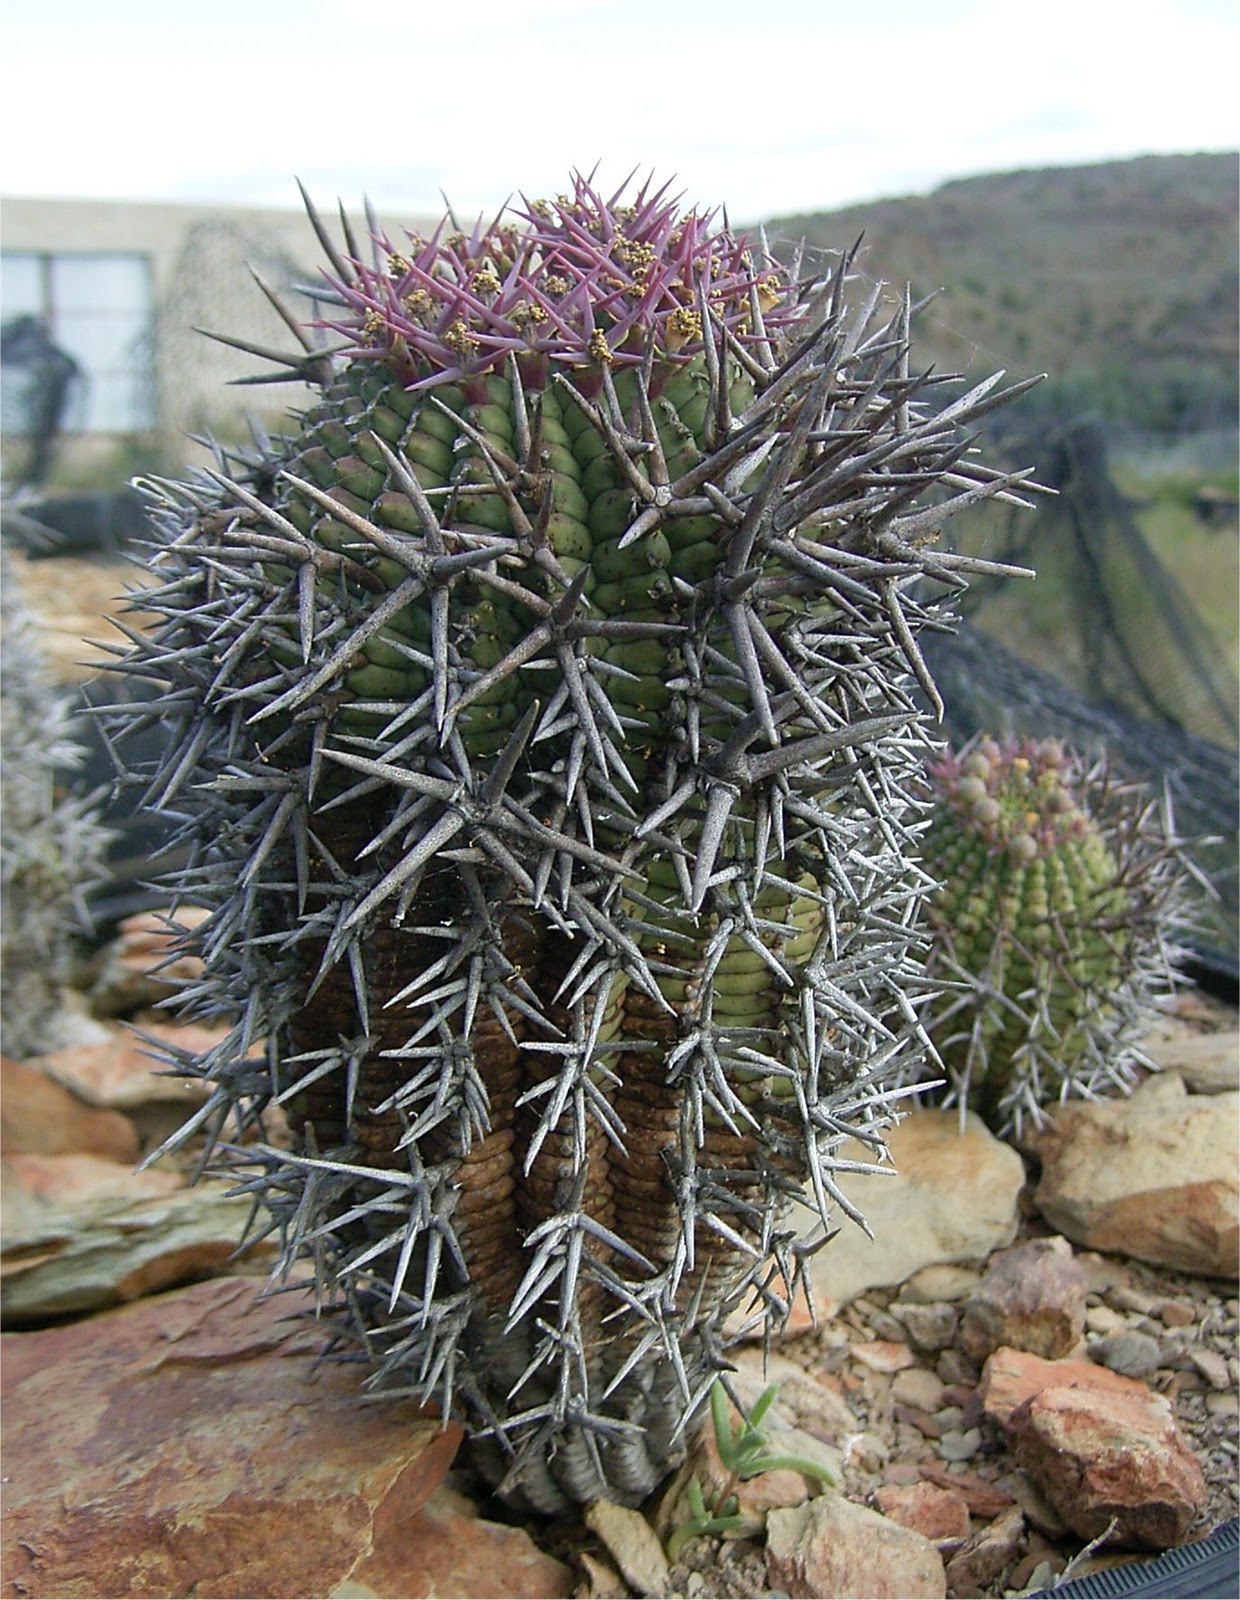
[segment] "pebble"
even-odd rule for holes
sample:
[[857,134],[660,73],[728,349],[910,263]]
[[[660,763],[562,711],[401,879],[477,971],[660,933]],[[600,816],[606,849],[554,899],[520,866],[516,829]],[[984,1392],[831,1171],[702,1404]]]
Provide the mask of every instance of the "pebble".
[[1146,1333],[1124,1330],[1107,1335],[1091,1344],[1089,1352],[1091,1358],[1111,1370],[1133,1378],[1143,1378],[1162,1364],[1162,1349],[1158,1340]]
[[1099,1334],[1109,1334],[1126,1326],[1126,1320],[1123,1314],[1104,1304],[1086,1307],[1085,1324],[1088,1331]]
[[971,1460],[981,1447],[982,1437],[980,1428],[972,1428],[964,1431],[954,1430],[946,1431],[937,1442],[936,1451],[940,1458],[950,1462],[960,1462]]
[[892,1380],[891,1391],[893,1402],[932,1414],[942,1406],[945,1386],[937,1374],[925,1368],[912,1367],[896,1374]]
[[1102,1295],[1130,1281],[1129,1269],[1116,1259],[1091,1250],[1078,1250],[1075,1257],[1083,1272],[1088,1293],[1095,1296]]
[[1213,1416],[1233,1417],[1240,1413],[1240,1397],[1235,1390],[1227,1392],[1213,1392],[1207,1395],[1205,1401],[1206,1411]]
[[1216,1351],[1207,1348],[1189,1350],[1189,1357],[1197,1371],[1202,1375],[1214,1390],[1222,1391],[1228,1389],[1231,1383],[1231,1377],[1226,1359]]
[[1121,1284],[1107,1292],[1106,1299],[1117,1311],[1132,1312],[1148,1316],[1160,1303],[1159,1297],[1129,1284]]
[[1177,1300],[1165,1300],[1156,1307],[1156,1314],[1166,1327],[1184,1327],[1193,1324],[1196,1319],[1196,1309],[1189,1303]]
[[946,1385],[963,1384],[972,1387],[976,1385],[978,1377],[978,1369],[959,1351],[953,1347],[945,1350],[939,1355],[935,1368],[938,1375]]
[[917,1350],[928,1353],[936,1353],[950,1346],[955,1338],[959,1322],[959,1312],[952,1304],[941,1301],[932,1302],[900,1301],[890,1308],[895,1318],[902,1326],[910,1342]]
[[886,1441],[874,1432],[863,1432],[849,1441],[846,1456],[847,1463],[868,1472],[880,1472],[886,1465],[890,1455]]
[[853,1346],[852,1357],[873,1372],[885,1374],[891,1374],[913,1366],[916,1358],[906,1343],[889,1340],[877,1340]]
[[912,1275],[901,1288],[902,1302],[956,1302],[966,1298],[976,1289],[982,1278],[978,1270],[956,1265],[935,1264],[923,1268]]

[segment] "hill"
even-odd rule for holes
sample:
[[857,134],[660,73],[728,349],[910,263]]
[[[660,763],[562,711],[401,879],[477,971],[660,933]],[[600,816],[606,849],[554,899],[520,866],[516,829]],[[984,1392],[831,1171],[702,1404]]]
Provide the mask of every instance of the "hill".
[[954,181],[925,196],[890,199],[836,211],[776,218],[766,224],[781,253],[794,240],[837,249],[864,234],[860,270],[900,287],[909,281],[918,297],[941,287],[945,292],[921,320],[918,347],[924,360],[955,371],[1049,372],[1039,404],[1056,410],[1089,408],[1166,434],[1235,425],[1238,327],[1236,246],[1240,176],[1235,153],[1147,157],[1080,167],[1013,172]]

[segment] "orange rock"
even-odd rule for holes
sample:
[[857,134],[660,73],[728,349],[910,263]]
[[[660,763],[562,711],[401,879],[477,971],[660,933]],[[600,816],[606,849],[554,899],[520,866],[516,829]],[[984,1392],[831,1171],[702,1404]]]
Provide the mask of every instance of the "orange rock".
[[1181,1543],[1206,1505],[1208,1493],[1202,1469],[1179,1430],[1169,1401],[1140,1387],[1141,1393],[1095,1388],[1044,1388],[1022,1403],[1010,1417],[1008,1427],[1020,1465],[1064,1522],[1083,1539],[1094,1540],[1106,1535],[1109,1544],[1161,1550]]
[[930,1540],[965,1539],[970,1533],[970,1508],[962,1496],[924,1480],[907,1486],[887,1484],[876,1490],[875,1506],[888,1519],[915,1530]]
[[797,1600],[833,1595],[865,1595],[881,1600],[944,1600],[946,1585],[942,1559],[934,1545],[917,1532],[837,1494],[825,1494],[804,1505],[772,1511],[767,1520],[766,1564],[769,1582]]
[[[6,1427],[2,1592],[12,1596],[279,1596],[344,1592],[410,1596],[489,1591],[417,1587],[432,1555],[409,1532],[452,1461],[461,1435],[406,1401],[362,1405],[357,1371],[352,1365],[315,1365],[323,1331],[297,1315],[313,1308],[308,1292],[263,1296],[259,1282],[233,1278],[201,1284],[78,1323],[3,1337],[3,1386]],[[511,1593],[567,1593],[545,1588]]]
[[916,1358],[907,1344],[899,1341],[877,1340],[853,1345],[850,1352],[853,1358],[873,1371],[886,1374],[895,1373],[915,1365]]
[[[166,1062],[157,1057],[157,1048],[127,1027],[118,1027],[106,1042],[63,1050],[33,1059],[33,1063],[90,1105],[120,1109],[135,1107],[153,1101],[175,1101],[183,1104],[187,1113],[204,1100],[207,1090],[200,1081],[168,1075]],[[144,1027],[143,1032],[160,1042],[195,1053],[204,1051],[225,1037],[229,1029],[224,1025],[213,1027],[191,1024],[158,1023]]]
[[921,1476],[928,1481],[959,1495],[966,1503],[972,1516],[989,1519],[1001,1516],[1014,1502],[1012,1494],[998,1484],[982,1478],[976,1473],[964,1472],[956,1473],[949,1470],[946,1464],[923,1460],[919,1465]]
[[[120,923],[117,936],[104,953],[103,968],[90,997],[97,1012],[110,1013],[129,1012],[167,1000],[181,985],[202,975],[203,960],[177,950],[179,936],[168,924],[163,915],[152,911],[135,914]],[[211,913],[201,907],[180,907],[175,921],[183,928],[190,931],[202,925]]]
[[539,1550],[525,1530],[480,1519],[472,1500],[442,1484],[409,1522],[387,1528],[374,1549],[349,1575],[353,1594],[419,1597],[450,1596],[464,1600],[501,1595],[516,1600],[554,1600],[574,1594],[575,1577],[570,1567]]
[[1240,1194],[1236,1166],[1236,1130],[1240,1099],[1236,1092],[1189,1096],[1179,1075],[1169,1072],[1152,1076],[1129,1099],[1059,1105],[1037,1137],[1036,1149],[1044,1165],[1034,1201],[1047,1222],[1079,1244],[1197,1275],[1236,1277],[1240,1260]]
[[1147,1387],[1138,1380],[1121,1375],[1087,1359],[1046,1360],[1031,1353],[1002,1346],[988,1358],[983,1368],[979,1389],[986,1415],[1003,1424],[1008,1423],[1014,1410],[1033,1395],[1048,1387],[1101,1389],[1116,1392],[1148,1393]]
[[127,1118],[116,1112],[87,1106],[38,1067],[0,1057],[0,1149],[7,1155],[26,1154],[45,1155],[80,1152],[129,1164],[137,1162],[140,1153],[137,1133]]

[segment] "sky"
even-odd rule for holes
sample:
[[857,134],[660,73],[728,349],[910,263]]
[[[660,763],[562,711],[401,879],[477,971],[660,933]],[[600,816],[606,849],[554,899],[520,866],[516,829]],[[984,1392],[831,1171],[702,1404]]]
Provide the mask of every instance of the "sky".
[[1233,149],[1240,141],[1236,91],[1240,13],[1232,0],[691,0],[71,0],[7,0],[0,26],[5,65],[0,111],[0,190],[8,194],[296,207],[296,174],[320,202],[369,196],[384,213],[437,215],[445,194],[462,216],[496,208],[511,194],[558,193],[571,169],[598,170],[615,187],[634,168],[670,179],[692,204],[725,205],[733,223],[927,191],[952,177],[1161,153]]

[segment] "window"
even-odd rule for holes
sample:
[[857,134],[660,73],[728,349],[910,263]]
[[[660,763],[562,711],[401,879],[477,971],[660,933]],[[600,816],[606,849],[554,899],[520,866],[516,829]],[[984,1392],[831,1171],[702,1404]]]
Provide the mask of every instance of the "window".
[[[132,433],[149,428],[154,420],[151,345],[152,321],[149,259],[139,254],[56,254],[5,252],[0,257],[0,302],[6,334],[22,319],[33,319],[53,348],[72,359],[77,371],[62,424],[70,432]],[[9,399],[29,383],[30,373],[17,367],[30,339],[8,342],[14,359],[5,361],[4,377],[6,425],[11,426]]]

